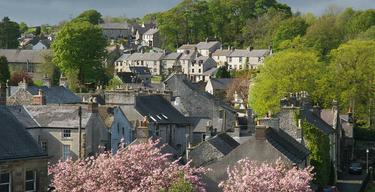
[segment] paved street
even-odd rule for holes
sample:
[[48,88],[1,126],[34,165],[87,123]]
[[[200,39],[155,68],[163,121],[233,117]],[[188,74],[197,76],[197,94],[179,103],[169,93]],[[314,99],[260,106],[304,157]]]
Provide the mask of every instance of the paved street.
[[365,175],[364,173],[361,175],[354,175],[347,173],[345,173],[345,175],[337,181],[337,186],[340,192],[358,192],[360,189],[363,178],[364,180]]

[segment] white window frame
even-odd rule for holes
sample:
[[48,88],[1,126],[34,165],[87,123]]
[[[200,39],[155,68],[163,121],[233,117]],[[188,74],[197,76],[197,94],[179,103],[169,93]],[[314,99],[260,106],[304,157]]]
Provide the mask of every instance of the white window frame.
[[[35,192],[36,190],[36,171],[30,170],[26,170],[25,174],[25,192]],[[26,184],[27,182],[31,182],[32,180],[33,184],[33,190],[26,190]],[[27,180],[26,175],[28,174],[26,174],[28,171],[32,171],[33,173],[33,179],[29,180]]]
[[8,183],[0,183],[0,186],[4,185],[8,185],[8,192],[11,192],[11,188],[12,182],[11,173],[9,172],[4,172],[6,171],[1,172],[0,170],[0,174],[8,174],[9,179]]
[[[70,156],[71,158],[71,146],[69,145],[63,145],[62,151],[63,159],[63,160],[67,160]],[[66,149],[67,146],[69,150],[68,152],[64,149]]]
[[63,129],[62,136],[62,138],[71,138],[71,130],[69,129]]

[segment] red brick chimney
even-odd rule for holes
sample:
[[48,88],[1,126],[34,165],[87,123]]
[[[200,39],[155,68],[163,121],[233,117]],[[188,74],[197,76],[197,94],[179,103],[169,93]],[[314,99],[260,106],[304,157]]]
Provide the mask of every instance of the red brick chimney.
[[33,96],[32,103],[34,105],[46,105],[46,98],[44,93],[43,90],[39,89],[38,94],[38,95]]

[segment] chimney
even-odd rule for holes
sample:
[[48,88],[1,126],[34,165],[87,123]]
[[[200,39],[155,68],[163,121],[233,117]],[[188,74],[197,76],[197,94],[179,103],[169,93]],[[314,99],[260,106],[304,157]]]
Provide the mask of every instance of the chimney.
[[205,39],[206,43],[208,42],[208,38]]
[[267,129],[268,128],[264,125],[256,125],[255,130],[255,136],[256,140],[263,140],[267,139],[265,138],[266,134],[265,132]]
[[38,95],[33,96],[32,104],[35,105],[46,105],[46,98],[43,90],[39,89],[38,94]]
[[68,84],[67,79],[62,73],[60,76],[59,82],[59,86],[63,87],[68,88]]
[[96,98],[97,97],[92,97],[89,99],[90,101],[88,104],[88,113],[98,113],[98,104]]
[[0,106],[5,105],[6,105],[7,96],[6,95],[7,89],[5,85],[6,84],[1,84],[0,82]]
[[149,138],[150,137],[148,125],[149,123],[147,118],[146,115],[142,121],[137,121],[136,126],[136,138],[142,140],[147,141]]
[[25,78],[24,77],[22,81],[18,83],[18,87],[24,89],[25,91],[28,87],[28,85]]
[[45,86],[49,88],[51,88],[52,82],[51,83],[51,78],[48,77],[48,74],[45,74],[44,79],[43,77],[42,82],[43,86]]

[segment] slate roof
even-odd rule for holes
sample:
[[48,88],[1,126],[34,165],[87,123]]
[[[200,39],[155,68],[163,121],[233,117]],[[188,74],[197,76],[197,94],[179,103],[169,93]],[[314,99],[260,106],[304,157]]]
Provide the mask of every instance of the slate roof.
[[[21,110],[18,108],[13,108],[12,111],[13,115],[18,119],[22,120],[23,125],[27,128],[31,128],[39,127],[64,128],[78,128],[79,126],[78,107],[80,106],[74,105],[27,105]],[[86,126],[90,119],[93,113],[89,113],[86,106],[82,106],[82,127],[86,127]],[[33,119],[35,123],[31,123]]]
[[217,67],[213,67],[209,69],[204,72],[203,71],[203,75],[209,76],[214,75],[215,75],[218,69]]
[[143,26],[137,23],[133,24],[132,27],[137,31],[138,31],[139,34],[142,35],[149,29],[155,27],[156,25],[152,23],[144,24],[144,27],[141,27]]
[[124,22],[125,23],[103,23],[99,25],[104,29],[121,29],[125,30],[130,28],[129,27],[128,23]]
[[232,57],[263,57],[269,54],[269,50],[267,49],[255,49],[251,51],[250,51],[246,49],[236,49],[229,55]]
[[153,35],[159,31],[157,28],[151,28],[147,30],[144,34],[145,35]]
[[151,73],[149,69],[149,68],[141,66],[131,66],[133,67],[129,67],[130,71],[133,73],[140,75],[151,75]]
[[134,122],[137,120],[143,120],[144,116],[139,113],[135,108],[134,105],[121,105],[120,107],[123,112],[128,119],[129,121]]
[[319,117],[314,113],[313,114],[312,109],[308,108],[307,108],[300,110],[301,117],[319,129],[325,134],[328,135],[334,133],[334,129],[329,124]]
[[167,55],[162,59],[164,60],[177,60],[181,57],[182,53],[172,52],[174,53],[171,53]]
[[220,42],[218,41],[212,41],[208,42],[200,42],[196,45],[197,49],[210,49],[220,44]]
[[219,49],[215,51],[212,55],[213,56],[230,56],[230,55],[233,51],[232,50],[224,49]]
[[195,51],[191,51],[187,54],[182,54],[180,58],[180,60],[190,60],[195,53],[196,55],[196,52]]
[[123,54],[114,62],[121,62],[126,60],[131,54]]
[[100,106],[99,105],[98,110],[99,115],[104,122],[105,126],[110,129],[111,129],[114,119],[114,108],[109,106]]
[[183,50],[195,50],[196,46],[196,44],[183,44],[183,45],[178,48],[178,49]]
[[162,59],[164,55],[163,53],[133,53],[133,54],[129,56],[126,60],[130,60],[131,62],[131,60],[140,61],[157,61]]
[[[33,95],[38,95],[39,89],[43,90],[46,97],[46,103],[49,104],[72,104],[79,103],[81,102],[81,98],[68,89],[62,86],[53,86],[49,88],[50,87],[42,86],[41,87],[35,86],[27,86],[27,91]],[[20,88],[17,86],[12,86],[11,89],[11,96],[13,96]]]
[[28,63],[26,62],[33,63],[43,63],[44,61],[44,59],[43,54],[46,53],[47,54],[52,52],[49,50],[29,50],[9,49],[0,49],[0,56],[5,56],[7,59],[9,63]]
[[225,155],[232,151],[235,148],[240,145],[237,141],[235,141],[232,137],[225,133],[221,133],[208,140],[206,141],[208,142],[223,154]]
[[176,109],[165,99],[162,96],[158,95],[151,95],[149,96],[137,96],[136,98],[136,102],[135,109],[143,116],[147,116],[150,118],[150,122],[153,122],[163,124],[190,124],[190,123],[187,118],[186,118]]
[[305,146],[298,142],[296,140],[281,129],[269,128],[267,128],[266,133],[266,138],[269,143],[288,158],[289,159],[295,163],[299,163],[303,162],[310,153],[308,149]]
[[208,81],[211,82],[212,86],[214,90],[223,90],[228,89],[228,88],[232,83],[235,79],[231,78],[212,78]]
[[1,121],[0,130],[0,160],[8,160],[24,158],[34,158],[47,157],[47,154],[43,152],[40,147],[26,130],[23,126],[5,106],[0,106],[0,123]]
[[193,132],[201,133],[205,133],[206,131],[206,129],[208,122],[212,122],[210,121],[212,120],[206,117],[185,117],[188,118],[193,128]]

